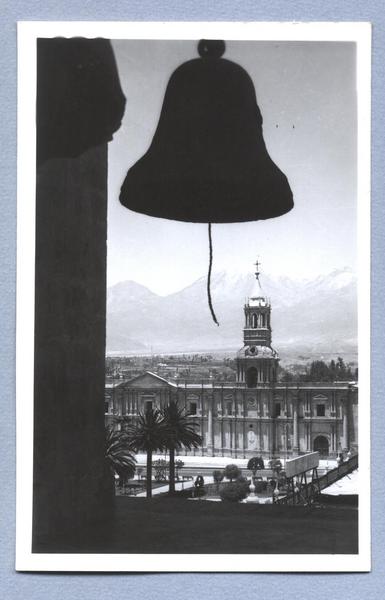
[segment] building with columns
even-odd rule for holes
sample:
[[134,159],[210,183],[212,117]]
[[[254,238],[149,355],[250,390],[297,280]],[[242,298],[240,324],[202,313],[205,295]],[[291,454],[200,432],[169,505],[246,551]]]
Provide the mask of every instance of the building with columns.
[[257,455],[267,458],[274,456],[288,457],[316,450],[324,457],[335,457],[340,451],[358,451],[358,388],[356,382],[296,382],[284,383],[277,381],[278,353],[272,346],[271,303],[261,288],[258,269],[254,288],[244,306],[245,322],[243,333],[243,346],[236,357],[237,371],[236,382],[183,383],[170,381],[148,371],[128,381],[118,381],[106,384],[105,407],[106,422],[116,422],[116,417],[127,417],[133,420],[149,406],[161,408],[171,399],[178,401],[198,424],[197,429],[203,439],[202,448],[190,452],[195,455],[246,458]]

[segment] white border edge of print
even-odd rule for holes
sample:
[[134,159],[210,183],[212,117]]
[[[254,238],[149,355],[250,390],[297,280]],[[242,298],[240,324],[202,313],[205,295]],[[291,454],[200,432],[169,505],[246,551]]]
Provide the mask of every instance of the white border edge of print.
[[[18,23],[18,146],[17,255],[16,406],[17,425],[16,526],[16,571],[169,571],[172,563],[174,572],[309,572],[365,572],[370,570],[370,467],[370,432],[370,209],[370,120],[371,24],[362,22],[348,23],[322,22],[294,23],[260,22],[235,23],[205,22],[51,22],[26,21]],[[111,39],[195,39],[219,37],[231,40],[334,41],[351,41],[357,43],[357,103],[358,125],[357,148],[358,172],[357,202],[358,216],[358,338],[360,381],[359,396],[359,440],[361,469],[359,479],[359,551],[357,555],[323,555],[258,554],[257,567],[254,560],[256,555],[118,554],[54,554],[32,553],[33,425],[34,313],[35,206],[36,158],[35,102],[31,102],[36,90],[36,38],[57,36],[105,37]]]

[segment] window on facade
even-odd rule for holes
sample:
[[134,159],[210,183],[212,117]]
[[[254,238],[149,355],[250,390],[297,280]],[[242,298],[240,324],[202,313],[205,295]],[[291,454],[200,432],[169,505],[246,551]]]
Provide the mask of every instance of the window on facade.
[[153,404],[153,402],[151,401],[146,401],[145,404],[145,411],[147,411],[152,410]]
[[248,388],[250,388],[257,387],[258,373],[257,369],[255,367],[251,367],[247,370],[246,375],[246,384]]
[[232,402],[227,402],[226,409],[227,415],[230,416],[232,415]]
[[107,401],[106,400],[104,404],[105,406],[105,414],[109,413],[109,402]]
[[323,404],[317,404],[316,410],[317,412],[317,416],[320,417],[324,417],[325,415],[325,405]]
[[280,403],[276,403],[275,406],[275,412],[274,416],[275,418],[280,416],[281,414],[281,405]]
[[191,415],[196,415],[197,413],[197,403],[195,402],[190,402],[189,413]]

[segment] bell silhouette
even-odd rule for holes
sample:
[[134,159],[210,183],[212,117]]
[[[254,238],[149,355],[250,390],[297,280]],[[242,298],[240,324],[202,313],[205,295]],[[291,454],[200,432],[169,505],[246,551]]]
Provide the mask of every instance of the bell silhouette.
[[222,58],[226,43],[218,40],[201,40],[198,45],[199,58],[184,63],[174,71],[168,83],[157,128],[150,146],[145,155],[129,169],[121,189],[120,202],[131,210],[155,217],[198,223],[208,223],[209,243],[209,265],[207,285],[208,302],[213,320],[218,325],[211,301],[210,286],[212,263],[211,223],[231,223],[267,219],[285,214],[293,208],[293,196],[286,177],[269,157],[263,138],[261,113],[257,104],[254,86],[247,72],[237,64]]
[[266,219],[286,214],[293,206],[293,196],[287,179],[269,156],[263,138],[261,113],[257,104],[254,86],[247,72],[237,64],[221,57],[225,49],[224,41],[201,40],[197,48],[201,57],[184,63],[174,71],[168,83],[158,125],[151,144],[145,155],[129,169],[121,190],[120,202],[131,210],[152,216],[188,222],[225,223]]

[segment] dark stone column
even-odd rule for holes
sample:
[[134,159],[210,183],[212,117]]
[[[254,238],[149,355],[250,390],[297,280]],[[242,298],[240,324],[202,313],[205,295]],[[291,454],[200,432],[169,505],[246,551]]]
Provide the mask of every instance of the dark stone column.
[[72,527],[79,528],[95,518],[104,519],[112,510],[112,491],[110,479],[104,468],[104,391],[106,260],[107,144],[87,151],[78,159],[55,159],[48,161],[39,169],[36,222],[35,394],[34,415],[34,531],[44,535]]
[[73,39],[40,40],[38,44],[37,133],[38,160],[36,202],[35,347],[33,551],[53,551],[62,534],[75,532],[81,537],[90,525],[106,523],[113,510],[113,482],[104,460],[104,404],[107,190],[107,142],[119,125],[124,109],[124,98],[121,92],[112,50],[107,40]]

